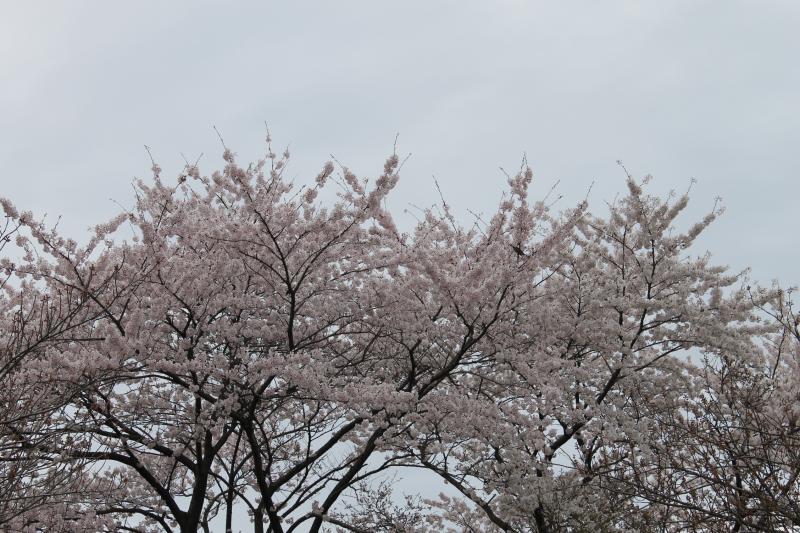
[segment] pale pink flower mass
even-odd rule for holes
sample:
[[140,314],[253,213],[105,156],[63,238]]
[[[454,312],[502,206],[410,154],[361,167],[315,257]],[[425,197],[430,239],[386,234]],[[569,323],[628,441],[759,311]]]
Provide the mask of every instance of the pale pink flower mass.
[[[136,182],[135,208],[97,226],[84,247],[1,198],[0,258],[0,528],[15,531],[229,531],[236,517],[248,517],[254,531],[526,531],[789,531],[799,523],[800,331],[789,291],[759,287],[691,252],[692,243],[719,216],[718,208],[681,233],[675,221],[687,206],[688,196],[660,198],[646,194],[646,181],[627,176],[627,195],[598,214],[585,202],[558,213],[529,196],[536,183],[527,165],[508,180],[509,191],[489,221],[462,227],[445,204],[426,210],[412,232],[402,234],[384,201],[399,181],[400,159],[392,153],[375,181],[361,180],[347,168],[327,162],[308,188],[298,189],[284,177],[289,151],[242,168],[226,147],[223,169],[204,177],[195,163],[170,184],[154,161],[152,180]],[[449,490],[436,501],[393,495],[385,474],[424,470]],[[335,181],[339,200],[325,204],[318,193]]]

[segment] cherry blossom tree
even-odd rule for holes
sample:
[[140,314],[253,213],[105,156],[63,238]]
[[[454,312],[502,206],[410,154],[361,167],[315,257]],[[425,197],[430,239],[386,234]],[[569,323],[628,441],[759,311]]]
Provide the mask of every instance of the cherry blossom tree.
[[[652,429],[637,406],[643,400],[671,403],[685,393],[694,366],[679,356],[693,350],[731,350],[746,344],[754,329],[747,327],[753,307],[738,288],[725,298],[721,290],[734,287],[739,278],[710,265],[707,257],[691,259],[684,252],[715,216],[714,212],[684,233],[673,233],[673,221],[688,203],[686,195],[672,202],[646,196],[635,180],[628,178],[629,195],[612,207],[607,221],[587,214],[575,223],[569,246],[548,258],[540,278],[531,277],[528,286],[538,286],[529,302],[518,298],[514,316],[504,320],[505,335],[494,334],[486,362],[461,379],[457,399],[430,419],[421,443],[414,443],[416,459],[445,479],[486,512],[491,522],[502,530],[557,531],[583,523],[590,529],[618,514],[641,513],[634,499],[620,499],[621,491],[612,490],[598,499],[598,484],[606,482],[605,473],[626,446],[643,440]],[[640,450],[637,461],[648,451]]]
[[[34,223],[30,213],[19,213],[8,201],[0,199],[7,216],[0,234],[0,250],[7,248],[12,242],[18,246],[19,264],[5,257],[0,262],[0,418],[0,523],[10,529],[23,529],[32,515],[41,517],[33,520],[54,527],[63,526],[63,514],[56,511],[64,510],[85,493],[80,483],[82,469],[80,461],[64,461],[52,451],[57,448],[70,448],[71,438],[55,431],[51,423],[79,392],[74,382],[60,378],[54,365],[61,352],[89,339],[81,339],[85,326],[99,319],[97,313],[88,308],[73,288],[53,283],[34,268],[34,258],[30,240],[20,234],[20,228]],[[17,275],[19,284],[12,277]]]
[[[777,291],[766,309],[759,304],[769,319],[770,331],[760,338],[764,344],[745,353],[722,351],[717,357],[707,356],[693,376],[693,394],[682,397],[669,408],[646,412],[654,429],[647,435],[646,442],[654,453],[651,461],[636,461],[636,453],[630,453],[615,471],[621,489],[648,503],[658,513],[654,515],[662,525],[686,530],[725,531],[792,531],[800,527],[800,438],[798,403],[798,358],[799,340],[797,315],[783,291]],[[754,300],[764,300],[763,293],[754,295]]]
[[[602,217],[589,213],[586,202],[560,213],[528,198],[533,173],[523,164],[491,219],[463,227],[445,204],[424,211],[415,229],[402,233],[384,204],[403,166],[394,153],[372,183],[328,162],[309,185],[299,187],[283,176],[290,154],[274,154],[269,138],[267,158],[244,168],[226,148],[224,169],[206,176],[191,164],[174,180],[165,180],[154,163],[152,181],[137,180],[135,206],[98,228],[83,246],[4,200],[4,245],[17,247],[2,264],[2,403],[0,520],[10,528],[44,531],[230,531],[247,516],[256,531],[532,531],[713,530],[724,527],[776,529],[797,525],[797,317],[778,291],[749,290],[742,277],[712,264],[708,255],[691,256],[690,246],[719,213],[717,209],[683,232],[675,227],[689,197],[654,198],[630,175],[627,194]],[[385,478],[422,468],[452,489],[435,502],[394,496]],[[337,202],[318,200],[321,191],[337,187]],[[752,437],[740,449],[742,431]]]

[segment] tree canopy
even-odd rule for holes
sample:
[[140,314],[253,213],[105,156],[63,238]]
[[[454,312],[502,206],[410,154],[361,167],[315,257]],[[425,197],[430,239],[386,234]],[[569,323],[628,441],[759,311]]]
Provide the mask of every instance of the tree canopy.
[[[299,187],[283,176],[289,155],[270,150],[266,159],[243,168],[226,149],[224,169],[207,176],[191,164],[175,179],[165,179],[154,163],[152,180],[137,180],[134,208],[97,227],[87,244],[80,244],[2,198],[0,338],[0,528],[24,531],[232,531],[238,516],[256,532],[377,531],[581,532],[608,531],[793,531],[800,527],[800,332],[789,289],[759,287],[692,250],[693,241],[720,214],[717,208],[683,232],[675,222],[688,204],[687,194],[658,198],[646,193],[646,181],[627,176],[627,194],[597,214],[584,203],[558,213],[528,195],[533,173],[525,166],[508,180],[508,190],[492,217],[462,225],[445,204],[425,210],[413,231],[401,232],[383,201],[398,181],[400,161],[393,153],[375,181],[359,179],[348,169],[327,163],[309,186]],[[413,470],[425,470],[452,489],[435,501],[394,494],[386,474]],[[324,203],[316,196],[324,187],[336,189],[339,200]]]

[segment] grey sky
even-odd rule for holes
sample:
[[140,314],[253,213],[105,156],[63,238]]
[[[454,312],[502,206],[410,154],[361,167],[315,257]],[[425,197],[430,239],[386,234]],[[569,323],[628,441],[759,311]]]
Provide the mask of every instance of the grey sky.
[[757,279],[797,282],[798,241],[794,209],[799,189],[797,159],[800,134],[800,2],[530,2],[518,1],[351,2],[134,2],[3,2],[0,22],[0,193],[33,210],[63,216],[62,228],[78,235],[118,210],[109,198],[130,206],[130,178],[149,174],[145,143],[168,174],[178,172],[182,151],[191,159],[203,152],[204,170],[220,164],[220,145],[211,125],[220,128],[227,142],[245,161],[261,155],[266,120],[278,144],[292,143],[292,175],[302,179],[314,173],[330,153],[362,175],[376,174],[399,131],[401,152],[413,152],[391,206],[399,212],[410,202],[426,205],[436,200],[431,174],[436,174],[448,201],[466,218],[466,210],[491,211],[505,184],[498,167],[515,168],[526,151],[534,168],[542,194],[559,178],[564,208],[581,198],[595,179],[591,200],[597,209],[625,187],[618,158],[636,175],[654,174],[654,191],[683,190],[695,176],[692,212],[699,216],[721,195],[728,211],[702,241],[720,262],[739,268],[752,265]]

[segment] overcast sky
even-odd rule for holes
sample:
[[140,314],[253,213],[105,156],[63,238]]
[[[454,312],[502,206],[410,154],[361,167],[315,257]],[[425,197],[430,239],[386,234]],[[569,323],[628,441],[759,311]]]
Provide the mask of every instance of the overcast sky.
[[0,194],[35,212],[63,216],[62,228],[78,237],[119,209],[110,199],[131,206],[131,178],[149,174],[145,143],[168,174],[179,171],[182,151],[190,159],[204,153],[201,168],[210,171],[222,162],[214,124],[243,161],[263,154],[264,121],[268,121],[277,144],[292,144],[291,176],[307,180],[331,154],[363,176],[376,174],[399,132],[401,153],[412,152],[390,206],[400,215],[409,202],[427,206],[437,200],[431,176],[436,175],[447,199],[466,220],[467,209],[488,212],[496,205],[505,184],[498,167],[515,168],[526,151],[543,195],[557,179],[565,208],[575,203],[595,180],[590,200],[598,211],[624,187],[624,174],[615,162],[620,158],[634,175],[654,174],[653,191],[684,190],[694,176],[692,215],[701,216],[721,195],[728,211],[701,242],[719,261],[738,269],[752,265],[756,279],[799,283],[797,213],[800,118],[800,2],[688,1],[684,2],[374,1],[322,2],[1,2],[0,22]]

